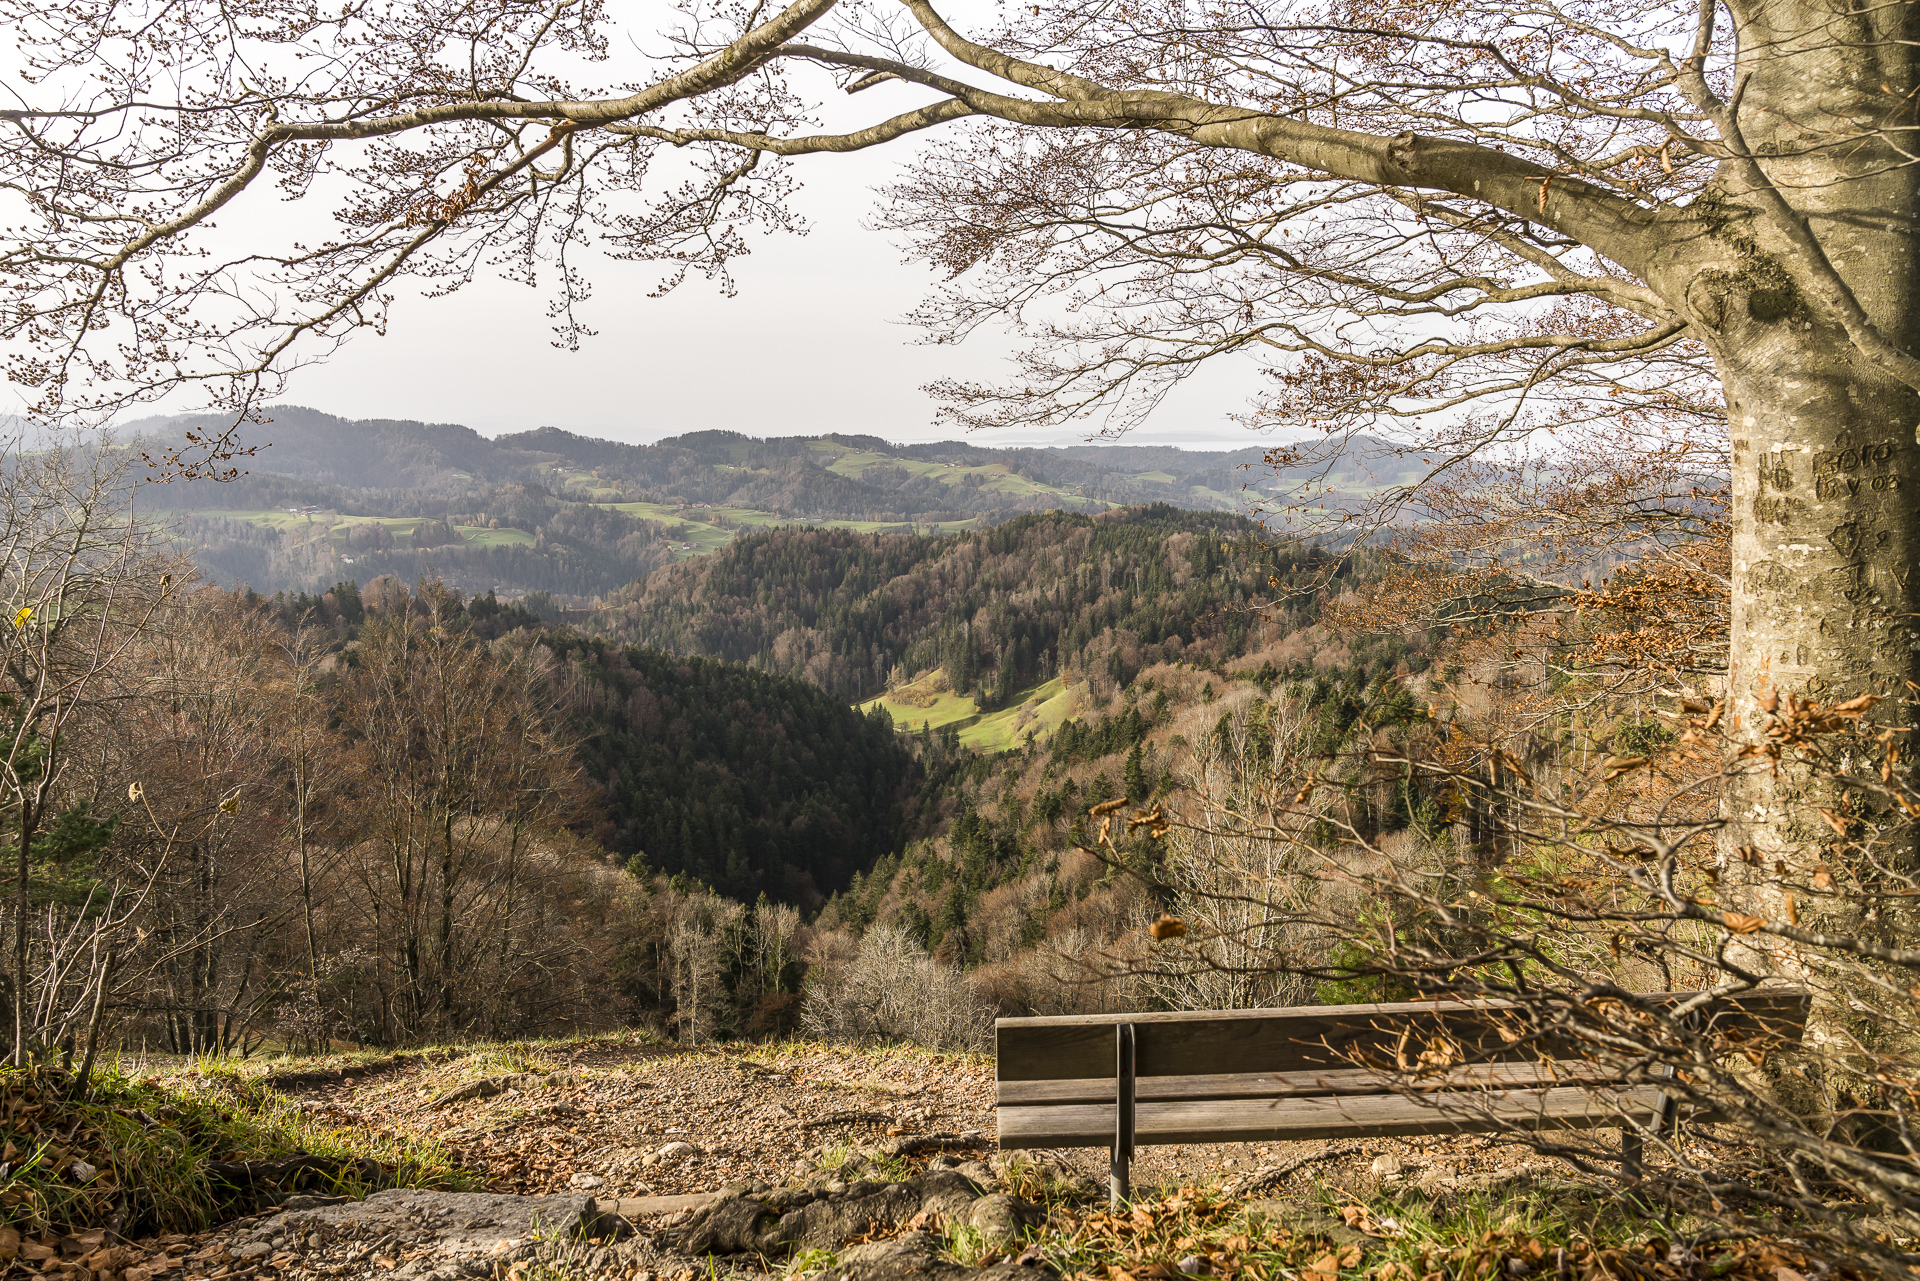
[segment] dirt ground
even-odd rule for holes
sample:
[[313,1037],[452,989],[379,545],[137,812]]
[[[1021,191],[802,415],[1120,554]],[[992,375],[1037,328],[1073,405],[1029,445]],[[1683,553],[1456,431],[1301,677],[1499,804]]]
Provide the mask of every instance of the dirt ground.
[[[702,1192],[756,1179],[775,1186],[791,1181],[846,1144],[873,1148],[894,1137],[941,1134],[978,1136],[979,1155],[995,1152],[993,1059],[906,1049],[867,1051],[815,1045],[734,1046],[682,1049],[635,1043],[595,1042],[547,1050],[546,1060],[578,1082],[433,1106],[448,1087],[444,1067],[415,1061],[363,1071],[335,1081],[280,1087],[327,1121],[437,1137],[493,1190],[521,1194],[589,1190],[599,1197],[624,1197]],[[1386,1182],[1411,1183],[1433,1178],[1478,1179],[1545,1170],[1539,1158],[1512,1140],[1460,1138],[1151,1147],[1138,1150],[1133,1173],[1137,1189],[1217,1180],[1278,1195],[1308,1195],[1325,1186],[1362,1196]],[[1103,1185],[1108,1154],[1101,1148],[1046,1153]],[[1399,1163],[1397,1173],[1376,1172],[1376,1158],[1388,1154]],[[682,1141],[696,1151],[660,1151]]]
[[[435,1139],[489,1191],[516,1194],[588,1193],[599,1202],[711,1192],[733,1185],[794,1186],[858,1147],[872,1153],[895,1139],[944,1137],[940,1147],[888,1167],[896,1178],[931,1164],[1008,1168],[995,1140],[993,1059],[904,1048],[865,1051],[817,1044],[730,1045],[685,1049],[634,1038],[405,1056],[354,1064],[285,1064],[269,1070],[269,1081],[321,1124]],[[1511,1140],[1467,1138],[1152,1147],[1139,1149],[1133,1171],[1137,1197],[1180,1186],[1220,1184],[1230,1193],[1310,1203],[1355,1201],[1393,1187],[1500,1189],[1505,1181],[1565,1172]],[[206,1231],[130,1243],[123,1281],[380,1278],[438,1281],[467,1274],[433,1270],[432,1250],[365,1249],[259,1236],[271,1210]],[[711,1266],[666,1248],[664,1230],[693,1211],[660,1206],[639,1224],[641,1232],[600,1265],[537,1273],[638,1281],[693,1281]],[[1090,1198],[1105,1188],[1105,1148],[1025,1154],[1084,1176]],[[445,1099],[448,1094],[511,1075],[513,1086],[481,1097]],[[517,1264],[488,1274],[528,1281],[536,1274]],[[15,1259],[6,1275],[29,1275]]]

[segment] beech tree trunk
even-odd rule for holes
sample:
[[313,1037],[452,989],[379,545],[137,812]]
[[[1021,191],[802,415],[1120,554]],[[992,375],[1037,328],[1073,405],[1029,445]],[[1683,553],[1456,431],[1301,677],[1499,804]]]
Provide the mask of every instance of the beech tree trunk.
[[[1890,725],[1907,724],[1907,683],[1920,681],[1920,628],[1916,628],[1916,567],[1920,565],[1920,484],[1920,397],[1909,387],[1848,370],[1845,347],[1831,347],[1826,362],[1809,358],[1803,342],[1793,357],[1729,376],[1736,522],[1733,543],[1733,629],[1729,678],[1728,725],[1739,742],[1758,742],[1768,719],[1762,700],[1790,694],[1828,704],[1870,692],[1884,697],[1879,719]],[[1750,848],[1769,871],[1782,862],[1805,875],[1836,835],[1815,810],[1834,801],[1812,795],[1804,771],[1784,760],[1777,780],[1767,770],[1749,770],[1727,794],[1728,852]],[[1778,897],[1753,904],[1775,917],[1786,910]],[[1756,867],[1751,854],[1735,862]]]
[[[1894,728],[1912,725],[1909,684],[1920,680],[1915,571],[1920,565],[1919,397],[1905,385],[1861,376],[1840,344],[1829,348],[1826,360],[1808,360],[1803,342],[1799,357],[1729,378],[1737,522],[1733,548],[1733,629],[1727,716],[1736,743],[1758,742],[1769,719],[1761,701],[1790,694],[1828,704],[1868,692],[1883,696],[1875,718]],[[1819,813],[1851,814],[1895,840],[1880,856],[1892,866],[1914,866],[1912,832],[1899,815],[1815,777],[1788,755],[1775,775],[1759,757],[1727,787],[1719,858],[1728,906],[1749,914],[1840,935],[1867,935],[1889,943],[1908,912],[1850,897],[1843,904],[1806,892],[1822,865],[1861,884],[1874,877]],[[1854,1057],[1854,1046],[1882,1047],[1887,1032],[1864,1022],[1846,996],[1855,977],[1827,974],[1817,957],[1763,935],[1751,935],[1732,959],[1764,973],[1810,986],[1816,995],[1806,1041],[1813,1054],[1796,1074],[1774,1078],[1781,1101],[1804,1115],[1845,1117],[1859,1085],[1837,1067]]]
[[[1716,357],[1729,399],[1734,509],[1730,728],[1749,742],[1766,723],[1760,700],[1774,690],[1829,703],[1869,692],[1881,695],[1884,723],[1905,724],[1908,683],[1920,679],[1920,639],[1913,572],[1920,559],[1920,392],[1875,365],[1830,314],[1796,287],[1788,266],[1805,267],[1808,255],[1770,235],[1763,192],[1729,188],[1728,217],[1712,234],[1739,255],[1735,270],[1702,270],[1685,283],[1686,301]],[[1879,130],[1911,122],[1914,51],[1920,28],[1911,4],[1848,10],[1834,3],[1736,5],[1746,91],[1737,110],[1745,143],[1881,335],[1909,353],[1920,349],[1913,214],[1920,194],[1913,167]],[[1784,766],[1778,780],[1755,773],[1728,796],[1729,851],[1749,846],[1767,862],[1804,868],[1835,835],[1809,806],[1804,776]]]
[[[1799,288],[1787,267],[1805,269],[1813,255],[1769,235],[1765,192],[1729,185],[1727,210],[1760,209],[1760,217],[1729,219],[1712,233],[1739,254],[1735,270],[1702,271],[1687,283],[1686,304],[1715,355],[1729,401],[1733,499],[1732,630],[1726,717],[1736,742],[1754,744],[1765,734],[1767,699],[1794,696],[1828,705],[1871,692],[1883,698],[1872,718],[1890,728],[1912,726],[1914,686],[1920,679],[1920,392],[1870,355],[1828,307]],[[1914,5],[1852,10],[1826,4],[1737,5],[1746,86],[1738,117],[1746,145],[1879,333],[1904,352],[1920,351],[1916,294],[1914,169],[1880,131],[1910,125],[1916,26]],[[1823,863],[1839,874],[1860,859],[1818,811],[1852,814],[1898,838],[1883,857],[1911,867],[1915,848],[1906,823],[1815,777],[1788,754],[1777,771],[1752,767],[1727,787],[1720,857],[1728,907],[1837,933],[1886,935],[1897,928],[1896,913],[1869,905],[1840,908],[1804,890]],[[1770,973],[1810,983],[1818,993],[1808,1042],[1842,1052],[1854,1037],[1871,1044],[1877,1030],[1855,1026],[1846,1001],[1795,948],[1758,944],[1741,958]],[[1809,1107],[1833,1107],[1839,1099],[1804,1098]]]

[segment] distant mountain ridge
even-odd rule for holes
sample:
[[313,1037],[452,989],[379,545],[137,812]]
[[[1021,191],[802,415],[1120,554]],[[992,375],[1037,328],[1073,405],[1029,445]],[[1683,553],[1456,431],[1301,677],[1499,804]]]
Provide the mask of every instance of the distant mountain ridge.
[[[649,444],[631,444],[545,427],[490,439],[464,425],[388,419],[354,420],[299,406],[277,406],[238,432],[245,474],[229,482],[194,480],[144,488],[142,498],[181,521],[181,541],[212,579],[264,591],[321,591],[337,580],[436,574],[463,590],[519,595],[545,591],[578,609],[673,562],[719,550],[746,530],[792,524],[835,527],[860,532],[950,533],[995,525],[1018,515],[1057,510],[1087,515],[1153,503],[1228,515],[1308,475],[1273,473],[1261,447],[1207,451],[1128,445],[999,448],[963,441],[897,445],[864,433],[763,439],[728,431],[698,431]],[[121,435],[150,450],[226,426],[216,414],[129,423]],[[1390,450],[1362,447],[1327,479],[1356,493],[1399,479]]]
[[[510,480],[529,469],[562,461],[561,454],[543,455],[512,444],[488,439],[470,427],[456,424],[381,419],[353,420],[298,406],[277,406],[268,411],[272,422],[245,424],[238,434],[240,446],[260,449],[254,457],[237,460],[235,465],[250,473],[264,472],[304,481],[350,488],[424,488],[451,477],[491,480]],[[220,431],[229,420],[219,415],[191,415],[129,423],[124,432],[143,438],[177,440],[184,431]]]
[[[307,483],[353,489],[446,491],[479,482],[583,477],[630,491],[623,496],[758,508],[793,517],[881,520],[916,518],[938,520],[1062,507],[1087,511],[1159,500],[1197,509],[1232,510],[1248,466],[1258,466],[1265,450],[1189,451],[1160,446],[993,447],[960,441],[898,445],[874,436],[849,434],[761,439],[729,431],[701,431],[642,445],[590,437],[549,426],[490,439],[463,425],[384,419],[351,420],[301,406],[274,406],[266,423],[247,424],[237,433],[241,446],[259,451],[236,464],[253,477],[269,474]],[[127,430],[144,438],[174,442],[185,431],[219,430],[226,421],[217,415],[193,415],[131,423]]]

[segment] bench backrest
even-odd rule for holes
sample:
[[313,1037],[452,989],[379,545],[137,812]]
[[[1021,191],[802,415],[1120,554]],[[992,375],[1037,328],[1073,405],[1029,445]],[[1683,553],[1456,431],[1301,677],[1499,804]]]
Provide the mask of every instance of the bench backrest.
[[[996,1020],[997,1076],[1003,1082],[1071,1080],[1115,1075],[1115,1026],[1134,1025],[1136,1076],[1144,1077],[1299,1071],[1360,1066],[1392,1067],[1400,1056],[1414,1059],[1443,1037],[1457,1047],[1457,1057],[1473,1063],[1537,1059],[1557,1048],[1508,1040],[1502,1033],[1504,1011],[1516,1008],[1503,1002],[1422,1002],[1219,1011],[1028,1017]],[[1800,1040],[1810,1004],[1809,993],[1799,988],[1768,988],[1717,999],[1697,1015],[1707,1027],[1738,1039]],[[1677,1007],[1695,993],[1662,993],[1646,998]]]

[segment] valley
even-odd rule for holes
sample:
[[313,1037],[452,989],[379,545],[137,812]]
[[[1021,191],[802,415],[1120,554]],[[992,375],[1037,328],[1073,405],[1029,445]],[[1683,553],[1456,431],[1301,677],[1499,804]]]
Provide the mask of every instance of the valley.
[[[11,615],[16,654],[96,667],[33,750],[58,762],[45,825],[22,839],[20,898],[46,917],[44,1066],[0,1075],[33,1158],[10,1172],[0,1263],[61,1259],[78,1280],[496,1276],[502,1281],[841,1274],[853,1281],[1052,1269],[1077,1281],[1334,1280],[1371,1257],[1370,1281],[1531,1276],[1556,1231],[1562,1258],[1597,1258],[1596,1233],[1642,1248],[1640,1219],[1570,1226],[1527,1184],[1586,1198],[1620,1142],[1500,1137],[1538,1150],[1524,1166],[1477,1139],[1171,1143],[1139,1158],[1131,1207],[1104,1210],[1096,1154],[994,1155],[994,1021],[1315,1006],[1474,996],[1574,1019],[1593,1059],[1640,1053],[1676,985],[1665,926],[1605,840],[1526,829],[1515,813],[1656,833],[1669,814],[1706,832],[1707,789],[1681,778],[1716,708],[1658,687],[1616,657],[1695,645],[1714,598],[1692,579],[1629,565],[1577,590],[1521,572],[1435,576],[1401,546],[1287,539],[1259,515],[1113,494],[1192,478],[1156,452],[1075,495],[1026,463],[965,452],[925,459],[860,441],[665,441],[674,487],[642,489],[634,457],[568,456],[391,423],[364,432],[401,486],[368,486],[365,460],[317,458],[309,477],[256,473],[227,483],[226,506],[146,507],[163,519],[101,545],[92,576]],[[26,456],[3,478],[119,508],[122,489],[73,481],[115,458],[106,452]],[[1507,976],[1578,967],[1607,995],[1566,1013]],[[89,1009],[87,1095],[51,1056]],[[1773,1241],[1760,1265],[1727,1251],[1712,1276],[1792,1281]],[[1481,1196],[1539,1224],[1492,1246]],[[248,567],[312,584],[266,591],[221,575]],[[1827,713],[1820,733],[1849,733],[1861,700]],[[1698,897],[1715,873],[1691,867],[1668,875]],[[1461,1068],[1455,1046],[1434,1040],[1421,1061]],[[143,878],[120,916],[89,910]],[[1694,1269],[1652,1269],[1642,1281],[1708,1281]],[[1740,1162],[1752,1129],[1709,1141]],[[91,508],[48,516],[93,532]],[[1598,884],[1628,907],[1585,906]],[[70,639],[83,616],[106,643]]]

